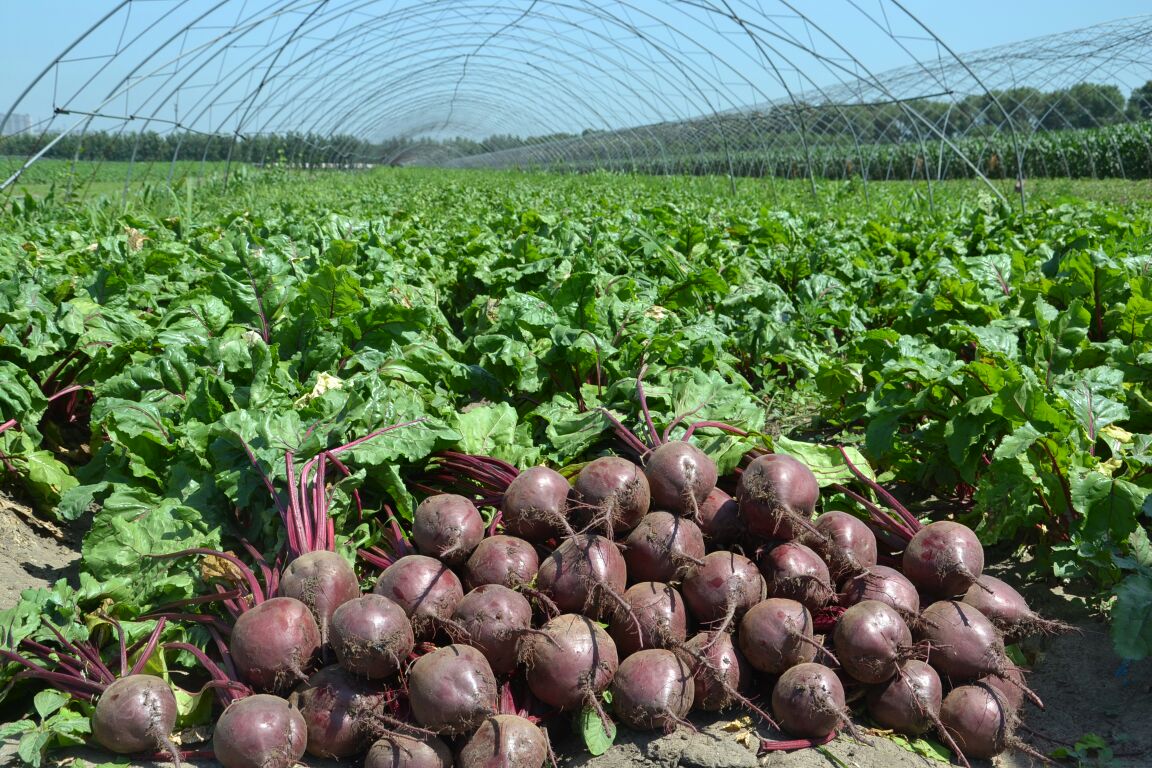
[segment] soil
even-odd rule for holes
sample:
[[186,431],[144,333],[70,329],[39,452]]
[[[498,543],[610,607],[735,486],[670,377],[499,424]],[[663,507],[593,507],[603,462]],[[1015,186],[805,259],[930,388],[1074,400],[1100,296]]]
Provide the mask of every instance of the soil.
[[79,538],[49,522],[38,520],[30,508],[0,492],[0,610],[10,608],[19,601],[21,592],[25,589],[50,585],[60,578],[68,578],[74,574],[73,565],[79,556]]
[[[995,571],[1023,592],[1036,612],[1074,624],[1076,632],[1027,641],[1022,647],[1033,668],[1027,682],[1048,706],[1043,711],[1028,707],[1019,737],[1044,755],[1061,746],[1074,751],[1075,743],[1090,733],[1102,738],[1113,754],[1086,753],[1078,760],[1061,761],[1061,765],[1108,768],[1136,768],[1152,765],[1152,659],[1124,666],[1112,652],[1106,624],[1090,610],[1087,586],[1083,595],[1072,587],[1024,577],[1024,566],[1003,557]],[[591,756],[569,736],[555,744],[562,768],[932,768],[943,764],[909,752],[881,734],[867,732],[867,745],[842,735],[824,748],[756,755],[760,737],[780,738],[765,728],[753,728],[734,712],[711,717],[693,716],[696,733],[682,728],[669,735],[635,733],[622,729],[613,748],[599,757]],[[37,522],[29,509],[0,494],[0,610],[15,605],[23,588],[49,585],[58,578],[72,576],[80,545],[65,532]],[[90,749],[71,749],[52,754],[54,765],[78,767],[109,762],[113,756]],[[972,761],[973,768],[1032,768],[1043,763],[1017,750],[990,761]],[[18,764],[14,741],[0,742],[0,765]],[[305,764],[319,768],[341,765],[335,762],[309,759]],[[214,760],[193,761],[203,768],[218,768]],[[132,766],[158,766],[164,763],[136,762]]]

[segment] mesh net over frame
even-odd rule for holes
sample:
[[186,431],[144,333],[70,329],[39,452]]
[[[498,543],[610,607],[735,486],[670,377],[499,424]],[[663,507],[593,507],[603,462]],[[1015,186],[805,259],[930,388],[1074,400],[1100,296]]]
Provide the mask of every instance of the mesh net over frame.
[[55,58],[0,117],[0,185],[15,188],[44,157],[58,164],[48,178],[81,193],[106,161],[128,162],[102,172],[162,180],[205,171],[208,162],[346,166],[377,164],[703,174],[808,179],[978,179],[989,182],[1035,176],[1149,178],[1152,170],[1152,16],[1138,17],[978,52],[955,52],[897,0],[830,0],[818,3],[736,0],[518,0],[498,3],[482,0],[122,0]]

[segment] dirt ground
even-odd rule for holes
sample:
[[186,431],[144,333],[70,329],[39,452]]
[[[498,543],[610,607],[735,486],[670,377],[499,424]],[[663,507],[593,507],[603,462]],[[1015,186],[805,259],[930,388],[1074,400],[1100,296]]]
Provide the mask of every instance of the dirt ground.
[[18,603],[22,590],[46,585],[70,574],[69,567],[79,556],[79,541],[67,532],[51,524],[38,521],[30,509],[0,493],[0,609],[5,609]]
[[[1112,652],[1106,625],[1090,613],[1084,595],[1042,580],[1025,581],[1014,564],[1002,559],[996,573],[1020,588],[1035,610],[1071,623],[1078,629],[1073,633],[1030,641],[1023,649],[1034,664],[1028,683],[1048,705],[1044,711],[1029,707],[1019,737],[1046,755],[1059,746],[1072,750],[1076,742],[1091,733],[1103,739],[1113,754],[1084,754],[1081,760],[1061,760],[1061,765],[1106,768],[1139,768],[1152,765],[1152,659],[1122,667]],[[568,737],[556,745],[562,768],[869,768],[929,768],[942,764],[914,754],[881,735],[869,735],[870,744],[860,744],[843,735],[824,748],[756,756],[756,733],[732,724],[738,713],[717,717],[694,717],[697,733],[681,730],[663,737],[622,730],[613,749],[594,758]],[[22,589],[50,583],[69,574],[80,544],[63,532],[31,525],[29,511],[0,495],[0,610],[15,604]],[[81,766],[108,762],[111,756],[90,750],[70,750],[55,755],[57,765]],[[1019,751],[990,761],[973,761],[973,768],[1031,768],[1041,763]],[[13,742],[0,744],[0,765],[19,765]],[[336,766],[335,762],[308,760],[308,766]],[[204,768],[217,768],[215,761],[197,761]]]

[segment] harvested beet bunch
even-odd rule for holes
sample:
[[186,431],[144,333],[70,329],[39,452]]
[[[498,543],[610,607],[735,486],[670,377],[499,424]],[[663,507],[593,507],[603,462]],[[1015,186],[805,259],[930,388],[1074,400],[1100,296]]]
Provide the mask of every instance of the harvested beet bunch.
[[[363,552],[359,574],[336,552],[318,487],[305,502],[281,504],[290,544],[282,571],[260,559],[252,570],[234,554],[194,550],[226,574],[196,606],[222,606],[234,621],[210,613],[172,612],[167,618],[196,620],[212,638],[208,651],[179,641],[161,647],[191,653],[201,662],[221,704],[212,748],[226,768],[289,766],[304,754],[364,760],[366,766],[516,765],[537,768],[549,760],[548,723],[609,732],[612,719],[631,729],[668,731],[689,726],[692,711],[742,710],[788,737],[763,743],[764,749],[792,749],[826,742],[842,730],[857,735],[849,702],[881,726],[914,736],[934,731],[966,760],[1022,745],[1014,735],[1024,698],[1035,699],[1005,652],[1004,638],[1061,628],[1035,615],[1008,584],[983,574],[983,553],[973,532],[954,520],[921,525],[906,510],[878,525],[871,505],[861,518],[844,509],[822,509],[817,476],[794,456],[758,453],[747,457],[741,477],[717,478],[715,463],[696,444],[650,431],[650,446],[628,433],[625,456],[603,455],[565,474],[546,465],[519,469],[489,457],[449,454],[441,460],[443,490],[425,482],[410,527],[391,515],[384,545]],[[117,752],[179,752],[168,737],[176,725],[175,697],[167,681],[140,675],[142,661],[114,676],[98,648],[67,643],[61,635],[56,646],[29,641],[3,654],[26,672],[94,703],[93,734],[98,743]],[[836,497],[837,505],[866,498],[847,490]]]

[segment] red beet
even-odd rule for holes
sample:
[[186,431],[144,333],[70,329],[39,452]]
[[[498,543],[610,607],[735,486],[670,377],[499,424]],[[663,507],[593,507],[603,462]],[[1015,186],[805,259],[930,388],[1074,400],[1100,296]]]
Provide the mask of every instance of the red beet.
[[765,579],[768,596],[792,599],[801,603],[812,612],[827,604],[835,594],[827,565],[814,550],[796,541],[778,543],[764,550],[758,557],[759,568]]
[[921,590],[933,596],[942,598],[963,595],[981,574],[984,562],[983,548],[974,533],[964,525],[950,521],[938,521],[926,525],[913,536],[903,554],[903,571],[905,576]]
[[656,582],[642,582],[629,588],[622,596],[630,611],[617,616],[610,624],[610,634],[616,644],[620,659],[625,658],[642,649],[671,647],[685,641],[688,619],[684,603],[678,591],[667,584]]
[[920,629],[923,636],[931,645],[928,661],[954,684],[972,681],[990,674],[1004,672],[1009,664],[1000,633],[991,622],[972,606],[956,601],[938,601],[922,611]]
[[814,739],[821,739],[834,731],[841,725],[849,722],[849,715],[846,709],[843,687],[833,671],[823,665],[812,663],[803,663],[791,667],[782,673],[772,690],[772,710],[784,731],[795,736]]
[[764,598],[766,589],[764,580],[755,564],[744,556],[729,551],[716,551],[705,556],[702,565],[692,570],[683,582],[681,590],[684,599],[692,615],[702,624],[717,622],[727,624],[743,615],[747,610]]
[[742,474],[737,496],[740,514],[749,533],[765,538],[787,540],[794,538],[800,531],[811,530],[811,520],[820,492],[818,481],[807,466],[793,457],[783,454],[766,454],[753,459]]
[[240,678],[259,690],[277,693],[285,693],[299,682],[306,680],[318,656],[322,642],[319,629],[311,612],[301,601],[288,597],[276,597],[251,607],[237,618],[231,635],[230,650],[233,663]]
[[651,489],[652,501],[659,508],[697,518],[699,513],[699,508],[715,485],[717,478],[717,468],[715,462],[696,446],[682,441],[669,441],[657,447],[649,456],[645,470]]
[[719,488],[713,488],[700,506],[698,520],[700,529],[704,537],[712,547],[728,549],[746,535],[744,523],[740,516],[738,504],[729,494]]
[[177,717],[177,703],[172,689],[162,678],[145,674],[135,674],[120,678],[109,684],[97,701],[91,720],[92,736],[109,751],[120,754],[160,750],[175,754],[176,750],[169,738]]
[[369,745],[371,733],[369,726],[373,713],[384,703],[385,693],[383,687],[356,676],[336,664],[321,669],[296,691],[298,706],[307,726],[307,753],[319,757],[336,758],[349,757],[364,751]]
[[595,459],[583,467],[576,478],[574,489],[576,498],[581,506],[579,515],[574,515],[581,525],[595,524],[598,530],[606,530],[612,536],[632,530],[648,511],[651,499],[649,483],[642,469],[623,457],[607,456]]
[[541,465],[524,470],[508,485],[501,504],[504,526],[507,533],[539,544],[569,530],[567,518],[567,501],[570,490],[569,482],[553,469]]
[[496,680],[489,664],[480,651],[467,645],[453,644],[438,648],[420,657],[412,666],[408,678],[409,701],[413,716],[420,725],[441,735],[459,735],[472,731],[488,717],[495,714],[498,694]]
[[387,733],[373,744],[366,755],[363,768],[453,768],[453,759],[451,751],[441,738],[433,736],[411,736],[395,733]]
[[597,619],[603,619],[619,606],[626,582],[627,572],[625,561],[615,544],[607,538],[594,534],[580,534],[565,539],[541,564],[536,580],[537,588],[552,599],[562,612],[583,613]]
[[695,706],[706,711],[718,711],[737,703],[737,694],[741,694],[751,682],[752,670],[742,654],[733,643],[731,635],[705,632],[696,635],[685,643],[684,647],[693,668]]
[[347,602],[338,608],[332,619],[332,646],[341,666],[353,673],[371,679],[385,678],[398,671],[404,659],[412,652],[415,642],[411,623],[401,607],[387,598],[371,593]]
[[651,581],[670,582],[687,569],[699,563],[705,555],[705,546],[702,534],[698,526],[690,520],[665,511],[653,511],[643,517],[625,540],[624,558],[627,565],[628,577],[633,582]]
[[428,639],[434,635],[438,620],[449,618],[463,595],[462,586],[457,576],[444,564],[433,558],[422,555],[409,555],[399,559],[383,571],[372,591],[389,599],[398,604],[411,619],[417,639]]
[[436,494],[425,499],[418,505],[413,518],[413,540],[418,551],[422,554],[436,558],[450,565],[456,565],[467,559],[471,553],[484,537],[485,529],[483,519],[473,503],[466,497],[454,494]]
[[649,649],[639,651],[625,658],[620,664],[611,684],[613,710],[626,725],[637,730],[662,729],[669,732],[682,723],[692,706],[694,698],[694,685],[692,671],[686,662],[672,651],[664,649]]
[[296,598],[308,606],[316,620],[323,642],[327,642],[330,624],[334,613],[339,606],[348,601],[360,596],[360,583],[350,563],[334,551],[319,550],[302,554],[290,563],[281,577],[278,589],[279,596]]
[[481,651],[496,675],[508,675],[515,671],[518,663],[518,640],[530,628],[532,619],[532,608],[527,599],[521,594],[501,585],[489,584],[480,586],[466,594],[458,604],[452,618],[470,634],[465,643]]
[[550,753],[548,742],[540,728],[523,717],[511,714],[499,714],[485,720],[460,748],[456,765],[460,768],[541,768]]
[[483,539],[473,551],[463,568],[463,580],[466,588],[473,589],[484,584],[497,584],[514,589],[531,582],[539,567],[539,557],[533,545],[524,539],[505,535],[496,535]]
[[520,655],[530,689],[544,703],[560,709],[577,709],[586,705],[598,707],[600,693],[607,688],[618,667],[618,656],[616,647],[610,636],[597,624],[585,616],[573,614],[563,614],[551,620],[542,627],[543,634],[532,634],[522,638]]
[[883,565],[874,565],[865,572],[857,575],[845,582],[843,592],[840,599],[842,604],[851,605],[866,600],[878,600],[895,608],[907,621],[918,616],[920,612],[920,598],[915,586],[899,571]]
[[897,673],[899,663],[909,656],[912,644],[912,635],[907,625],[895,609],[883,602],[869,600],[852,605],[840,618],[833,633],[833,641],[837,656],[845,672],[857,681],[867,684],[883,683]]
[[304,756],[308,732],[303,716],[284,699],[272,695],[256,694],[236,701],[227,707],[217,720],[213,733],[212,747],[216,759],[226,768],[291,768]]
[[780,674],[790,667],[813,660],[821,647],[814,637],[811,613],[801,604],[785,598],[769,598],[753,606],[741,620],[738,635],[738,646],[751,666],[768,674]]

